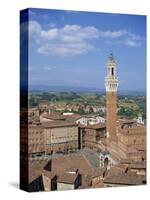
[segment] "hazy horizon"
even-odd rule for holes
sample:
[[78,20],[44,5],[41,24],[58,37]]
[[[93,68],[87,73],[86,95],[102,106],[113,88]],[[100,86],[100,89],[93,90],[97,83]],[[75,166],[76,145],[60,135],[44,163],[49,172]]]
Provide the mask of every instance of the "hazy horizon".
[[[30,86],[29,91],[31,93],[38,92],[42,93],[47,92],[57,93],[66,92],[71,93],[69,92],[82,93],[93,93],[104,94],[106,93],[105,89],[93,87],[83,87],[67,86],[56,86],[53,85],[49,86]],[[139,96],[137,95],[142,96],[146,96],[146,92],[148,91],[144,90],[137,90],[130,89],[126,90],[118,90],[118,95],[128,95]]]

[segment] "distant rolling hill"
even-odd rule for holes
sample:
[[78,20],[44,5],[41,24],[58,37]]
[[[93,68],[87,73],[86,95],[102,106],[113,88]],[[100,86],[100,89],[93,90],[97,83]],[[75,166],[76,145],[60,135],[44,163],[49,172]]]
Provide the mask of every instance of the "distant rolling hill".
[[[80,87],[64,86],[47,86],[38,85],[34,86],[30,86],[29,88],[29,92],[36,92],[34,93],[39,92],[68,92],[85,93],[98,93],[102,95],[106,94],[105,93],[105,90],[103,89],[98,88],[94,87]],[[118,90],[118,95],[123,95],[140,96],[146,96],[146,91],[127,90],[120,90],[119,92]]]

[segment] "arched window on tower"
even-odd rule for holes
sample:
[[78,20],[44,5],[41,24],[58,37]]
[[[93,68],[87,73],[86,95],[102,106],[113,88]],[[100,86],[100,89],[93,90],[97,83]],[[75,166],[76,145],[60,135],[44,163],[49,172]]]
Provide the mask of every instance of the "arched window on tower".
[[107,157],[104,159],[104,167],[107,167],[109,163],[109,161]]
[[112,68],[112,76],[114,76],[114,68]]

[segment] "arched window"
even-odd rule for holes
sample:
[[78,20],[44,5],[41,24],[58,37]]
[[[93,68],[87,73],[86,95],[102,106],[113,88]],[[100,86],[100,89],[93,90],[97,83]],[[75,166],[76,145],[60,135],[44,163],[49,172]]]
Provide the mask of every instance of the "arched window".
[[112,68],[112,76],[114,76],[114,68]]
[[104,161],[104,167],[107,167],[109,162],[108,158],[105,158]]

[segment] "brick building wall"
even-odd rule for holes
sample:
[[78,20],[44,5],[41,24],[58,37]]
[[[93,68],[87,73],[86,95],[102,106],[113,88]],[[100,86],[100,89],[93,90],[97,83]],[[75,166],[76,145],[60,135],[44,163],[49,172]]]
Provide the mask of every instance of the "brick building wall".
[[146,159],[146,128],[144,127],[135,127],[131,128],[121,128],[117,131],[119,132],[118,136],[118,140],[119,154],[120,154],[122,158],[134,160],[139,160]]
[[97,151],[101,149],[101,140],[102,138],[106,138],[106,129],[105,125],[104,125],[100,127],[100,125],[92,125],[88,126],[81,128],[81,138],[82,148],[87,147],[91,149],[93,149]]
[[107,92],[106,95],[106,102],[107,110],[106,114],[107,118],[107,135],[110,140],[116,140],[116,130],[117,114],[117,96],[116,92]]
[[44,137],[44,130],[42,125],[29,125],[28,130],[28,152],[29,154],[33,154],[44,153],[45,152]]

